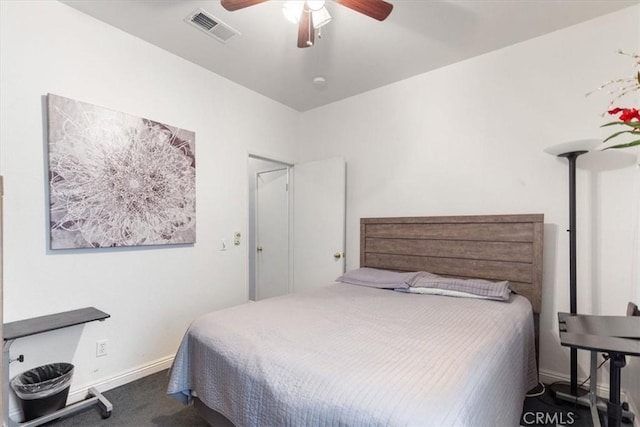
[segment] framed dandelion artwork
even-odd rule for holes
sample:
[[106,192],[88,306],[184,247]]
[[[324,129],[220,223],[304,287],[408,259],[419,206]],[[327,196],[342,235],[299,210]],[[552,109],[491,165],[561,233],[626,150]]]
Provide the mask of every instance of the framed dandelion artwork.
[[195,243],[195,133],[162,123],[103,108],[56,95],[48,94],[48,142],[50,213],[50,249],[114,247]]

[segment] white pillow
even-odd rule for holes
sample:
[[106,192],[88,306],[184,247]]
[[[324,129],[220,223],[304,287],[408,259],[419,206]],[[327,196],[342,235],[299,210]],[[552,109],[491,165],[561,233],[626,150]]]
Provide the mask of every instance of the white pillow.
[[480,299],[487,299],[496,300],[493,298],[488,298],[484,296],[463,292],[451,290],[435,288],[410,287],[412,288],[403,288],[393,289],[396,291],[406,293],[416,294],[439,295],[455,297],[471,298]]
[[418,272],[396,272],[388,270],[370,268],[365,267],[346,272],[345,274],[336,279],[336,281],[351,284],[379,288],[393,289],[400,288],[408,288],[412,284],[414,280],[420,273]]
[[459,296],[464,296],[471,295],[476,298],[504,301],[508,300],[511,292],[509,281],[494,282],[480,279],[465,279],[445,277],[440,276],[430,273],[422,272],[411,284],[411,289],[435,289],[439,291],[418,291],[413,293],[425,293],[445,295],[442,291],[448,291],[447,295],[452,295],[451,292],[455,293]]

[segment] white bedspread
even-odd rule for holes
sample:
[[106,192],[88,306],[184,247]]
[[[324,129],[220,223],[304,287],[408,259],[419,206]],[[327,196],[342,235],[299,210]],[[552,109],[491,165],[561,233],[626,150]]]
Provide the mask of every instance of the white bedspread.
[[196,320],[185,335],[172,367],[168,393],[185,402],[195,395],[208,406],[224,415],[237,426],[334,426],[338,425],[495,426],[518,426],[525,392],[537,384],[534,350],[534,331],[530,304],[524,297],[514,296],[507,302],[409,294],[345,284],[334,284],[314,291],[269,299],[213,312]]

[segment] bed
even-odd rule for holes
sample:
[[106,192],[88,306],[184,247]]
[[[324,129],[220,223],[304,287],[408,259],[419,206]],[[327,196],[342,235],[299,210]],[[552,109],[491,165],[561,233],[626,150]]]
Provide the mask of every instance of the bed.
[[541,300],[543,214],[518,215],[376,218],[361,219],[360,267],[406,272],[426,271],[446,277],[508,280],[515,293],[503,301],[416,294],[343,283],[333,283],[317,289],[237,306],[207,314],[193,322],[181,343],[170,374],[168,394],[186,403],[193,402],[206,419],[218,412],[237,426],[360,425],[480,426],[518,426],[525,393],[537,384],[536,359],[536,322]]

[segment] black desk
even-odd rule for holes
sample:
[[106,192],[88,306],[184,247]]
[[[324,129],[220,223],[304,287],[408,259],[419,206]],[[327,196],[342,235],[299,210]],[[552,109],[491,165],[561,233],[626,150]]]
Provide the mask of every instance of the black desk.
[[85,308],[28,319],[4,324],[3,329],[4,341],[7,341],[32,335],[86,323],[93,321],[101,321],[110,317],[110,315],[93,307],[87,307]]
[[621,368],[626,365],[625,356],[640,356],[640,316],[612,316],[572,315],[568,313],[558,313],[559,327],[561,345],[573,348],[590,350],[592,359],[592,392],[595,392],[595,374],[594,369],[597,352],[608,353],[610,358],[610,394],[607,406],[608,427],[619,427],[622,419],[622,408],[620,400],[620,390]]

